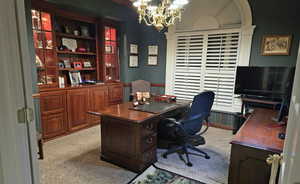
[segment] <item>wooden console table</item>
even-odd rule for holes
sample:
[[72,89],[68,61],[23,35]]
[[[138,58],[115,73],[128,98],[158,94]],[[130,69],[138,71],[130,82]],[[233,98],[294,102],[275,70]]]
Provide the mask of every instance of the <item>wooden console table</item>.
[[122,104],[110,106],[102,110],[95,112],[88,112],[91,114],[101,116],[101,159],[115,164],[135,172],[141,172],[157,160],[156,156],[157,142],[157,127],[158,123],[165,113],[170,112],[188,105],[188,102],[176,103],[172,107],[165,109],[158,113],[151,113],[134,110],[131,110],[132,106],[132,103],[128,102]]
[[271,155],[275,154],[279,154],[283,151],[284,140],[278,138],[278,134],[285,131],[285,127],[278,126],[277,122],[272,121],[272,119],[278,112],[274,110],[268,109],[257,108],[249,117],[241,128],[235,136],[231,143],[232,144],[231,153],[230,163],[229,178],[229,184],[268,184],[270,176],[271,170],[271,166],[266,163],[266,159]]

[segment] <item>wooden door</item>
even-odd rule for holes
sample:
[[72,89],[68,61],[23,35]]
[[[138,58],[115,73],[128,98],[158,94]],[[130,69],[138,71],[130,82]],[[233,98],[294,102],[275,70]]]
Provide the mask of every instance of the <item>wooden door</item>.
[[56,136],[62,135],[68,131],[68,127],[66,121],[66,94],[63,90],[58,92],[51,92],[41,93],[40,104],[41,114],[42,126],[42,130],[43,138],[46,139],[54,138]]
[[69,90],[67,93],[67,102],[68,122],[70,130],[72,131],[86,127],[88,124],[88,114],[87,114],[89,107],[89,100],[88,89],[78,89],[74,90]]
[[[90,102],[90,111],[92,111],[96,112],[104,108],[108,105],[108,89],[106,86],[102,86],[100,87],[90,88],[89,92]],[[99,124],[100,122],[100,117],[98,116],[89,115],[89,120],[91,124]]]
[[123,99],[123,85],[121,84],[113,84],[115,85],[111,85],[108,87],[109,91],[109,104],[117,104],[122,103]]

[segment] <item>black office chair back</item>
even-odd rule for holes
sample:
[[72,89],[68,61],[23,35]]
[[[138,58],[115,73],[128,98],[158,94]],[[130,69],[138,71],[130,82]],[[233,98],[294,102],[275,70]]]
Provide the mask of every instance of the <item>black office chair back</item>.
[[194,135],[200,131],[202,127],[203,121],[209,116],[214,100],[215,95],[214,92],[210,91],[205,91],[195,96],[192,103],[190,111],[186,119],[182,122],[184,130],[190,135]]

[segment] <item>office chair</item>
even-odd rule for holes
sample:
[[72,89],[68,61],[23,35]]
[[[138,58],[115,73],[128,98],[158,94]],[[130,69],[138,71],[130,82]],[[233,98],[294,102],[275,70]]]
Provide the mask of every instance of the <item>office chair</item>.
[[[185,162],[188,166],[192,166],[189,156],[190,155],[204,156],[207,160],[210,158],[208,154],[201,150],[196,147],[196,146],[205,144],[205,139],[201,135],[208,130],[208,123],[205,130],[199,133],[198,133],[201,129],[204,121],[208,122],[208,117],[209,117],[214,100],[215,94],[211,91],[207,91],[199,94],[194,97],[191,107],[187,111],[182,119],[168,118],[163,119],[159,124],[158,129],[158,145],[160,145],[160,142],[168,141],[169,143],[168,150],[161,155],[166,159],[169,154],[177,153],[180,159]],[[197,154],[188,152],[188,148],[196,152],[201,154]],[[186,156],[186,162],[183,158],[184,153]]]

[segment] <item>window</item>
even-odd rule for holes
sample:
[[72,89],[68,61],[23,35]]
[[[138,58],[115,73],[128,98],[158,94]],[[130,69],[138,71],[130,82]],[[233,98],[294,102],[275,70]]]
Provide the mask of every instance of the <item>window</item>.
[[235,111],[237,103],[236,102],[234,93],[235,75],[238,62],[240,35],[238,29],[237,31],[205,32],[183,33],[179,33],[176,37],[176,60],[173,84],[173,94],[177,96],[178,99],[184,99],[191,100],[197,94],[205,90],[210,90],[216,93],[213,109],[227,111]]

